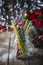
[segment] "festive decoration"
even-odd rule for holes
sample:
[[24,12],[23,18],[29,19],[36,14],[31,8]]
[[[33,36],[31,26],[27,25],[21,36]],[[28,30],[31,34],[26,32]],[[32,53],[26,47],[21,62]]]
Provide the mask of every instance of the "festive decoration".
[[[31,14],[28,15],[32,22],[32,24],[33,22],[35,26],[38,27],[42,26],[43,25],[42,18],[43,16],[41,10],[38,9],[36,10]],[[40,19],[40,17],[41,17],[41,18]]]
[[[17,37],[17,58],[25,58],[26,56],[26,58],[32,55],[34,50],[33,51],[34,47],[35,39],[37,44],[38,43],[37,40],[39,40],[43,41],[43,14],[42,5],[43,1],[42,3],[40,0],[29,0],[29,3],[27,3],[27,0],[23,1],[22,5],[19,1],[20,0],[16,0],[15,6],[13,2],[14,1],[9,1],[9,4],[5,7],[7,7],[9,12],[7,14],[6,12],[6,8],[3,7],[5,3],[6,2],[1,0],[0,9],[0,32],[1,30],[4,31],[9,31],[7,32],[12,31],[14,31],[14,33]],[[28,12],[26,11],[29,10]],[[29,4],[29,8],[28,6]]]
[[20,46],[21,50],[21,51],[24,57],[26,54],[25,55],[25,50],[23,46],[22,41],[18,32],[18,30],[16,26],[16,23],[15,22],[13,23],[12,24],[14,28],[14,31],[18,38],[18,45]]

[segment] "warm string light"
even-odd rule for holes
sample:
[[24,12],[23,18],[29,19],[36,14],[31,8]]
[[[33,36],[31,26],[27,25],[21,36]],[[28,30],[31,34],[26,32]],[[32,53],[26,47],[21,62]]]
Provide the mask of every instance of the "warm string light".
[[27,13],[25,11],[24,17],[27,17]]

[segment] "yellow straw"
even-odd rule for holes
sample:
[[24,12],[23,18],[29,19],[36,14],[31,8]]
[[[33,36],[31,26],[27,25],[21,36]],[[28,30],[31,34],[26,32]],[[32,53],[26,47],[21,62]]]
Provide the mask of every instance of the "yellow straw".
[[29,34],[31,29],[34,27],[32,26],[30,26],[28,32],[27,30],[26,34]]
[[26,20],[24,27],[24,31],[25,31],[29,23],[29,20]]

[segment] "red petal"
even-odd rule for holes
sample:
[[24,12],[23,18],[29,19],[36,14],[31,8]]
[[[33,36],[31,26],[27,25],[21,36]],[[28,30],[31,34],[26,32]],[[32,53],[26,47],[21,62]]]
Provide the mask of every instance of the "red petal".
[[33,23],[37,22],[37,19],[33,19],[32,21]]
[[37,9],[33,12],[36,14],[40,14],[41,12],[41,10],[39,9]]
[[33,19],[32,22],[38,27],[40,27],[42,24],[42,22],[37,20],[38,19]]
[[36,18],[34,13],[29,14],[28,16],[31,20]]
[[38,21],[37,25],[38,23],[37,27],[40,27],[42,25],[41,21]]

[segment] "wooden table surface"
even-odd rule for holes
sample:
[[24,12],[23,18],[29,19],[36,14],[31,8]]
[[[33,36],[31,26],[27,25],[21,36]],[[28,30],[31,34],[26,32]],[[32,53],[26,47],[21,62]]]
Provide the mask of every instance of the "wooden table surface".
[[[20,60],[22,59],[18,60],[16,58],[16,52],[15,54],[16,50],[16,45],[14,44],[15,45],[11,44],[10,49],[10,56],[9,65],[29,65],[30,62],[30,65],[43,65],[43,47],[41,50],[40,47],[37,51],[32,57],[27,60]],[[0,33],[0,65],[7,65],[8,53],[9,41],[9,33],[7,32],[4,32]],[[14,40],[14,33],[12,31],[11,37],[12,35],[12,39],[13,41],[10,42],[13,43]]]

